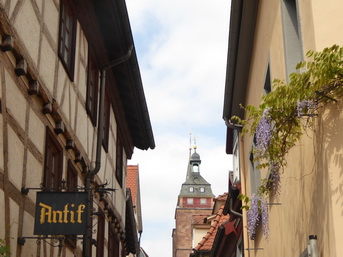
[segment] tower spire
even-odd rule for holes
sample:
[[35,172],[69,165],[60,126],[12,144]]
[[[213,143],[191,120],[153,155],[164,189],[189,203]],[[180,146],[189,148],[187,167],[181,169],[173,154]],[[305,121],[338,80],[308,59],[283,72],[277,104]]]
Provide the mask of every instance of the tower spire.
[[192,148],[191,143],[192,145],[191,139],[192,141],[191,135],[192,137],[192,133],[190,131],[189,136],[190,136],[189,141],[190,142],[189,149],[189,159],[191,156],[191,152]]
[[196,137],[194,137],[194,144],[193,149],[194,147],[194,151],[195,153],[197,148],[196,141]]

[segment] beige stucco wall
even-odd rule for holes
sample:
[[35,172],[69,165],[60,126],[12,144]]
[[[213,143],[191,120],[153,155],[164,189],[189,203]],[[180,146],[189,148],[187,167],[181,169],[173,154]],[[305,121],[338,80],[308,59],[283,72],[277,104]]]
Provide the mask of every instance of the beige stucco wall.
[[193,237],[192,242],[192,246],[193,248],[197,246],[200,241],[201,243],[201,241],[206,234],[209,230],[210,227],[208,226],[206,227],[202,227],[204,228],[198,227],[193,227],[192,233]]
[[[31,71],[35,76],[46,94],[48,99],[56,101],[59,114],[70,131],[75,143],[89,166],[93,167],[95,160],[95,151],[97,132],[85,111],[87,73],[88,43],[84,33],[78,22],[77,30],[74,83],[70,80],[57,55],[58,41],[59,1],[53,0],[40,0],[8,1],[0,0],[0,11],[11,32],[19,53],[25,58]],[[24,211],[25,205],[17,203],[22,196],[20,193],[21,187],[38,188],[42,182],[43,178],[46,126],[55,127],[55,122],[51,116],[42,114],[42,102],[38,96],[31,96],[27,94],[28,82],[25,76],[17,77],[14,72],[15,60],[13,53],[0,51],[0,91],[3,110],[6,114],[6,120],[2,119],[4,115],[0,113],[0,175],[8,179],[15,189],[11,194],[18,196],[17,200],[12,200],[10,195],[8,202],[4,200],[4,191],[0,188],[0,238],[5,238],[4,224],[9,220],[11,225],[7,235],[10,239],[11,253],[15,257],[18,249],[18,256],[35,256],[37,252],[37,245],[35,240],[28,240],[22,248],[18,248],[17,241],[18,235],[28,237],[33,236],[33,213]],[[112,196],[112,201],[116,214],[121,216],[121,225],[125,224],[125,202],[126,196],[124,175],[122,190],[114,174],[116,155],[116,139],[117,125],[114,114],[111,108],[109,149],[108,153],[102,150],[102,165],[97,179],[103,183],[107,181],[110,188],[118,189]],[[66,180],[67,161],[75,157],[73,152],[64,149],[63,176]],[[31,205],[35,203],[37,191],[31,190],[26,199]],[[79,186],[83,186],[80,164],[76,164],[79,174]],[[60,134],[58,140],[63,149],[66,139]],[[123,175],[125,173],[127,157],[124,152],[123,161]],[[74,256],[71,249],[66,249],[66,256]],[[53,253],[57,257],[57,249]],[[108,229],[106,224],[106,239]],[[79,239],[78,245],[82,247]],[[8,155],[4,155],[4,150]]]
[[[343,123],[343,104],[340,100],[337,104],[331,104],[321,110],[320,114],[316,121],[313,131],[308,131],[291,151],[287,157],[288,165],[282,175],[282,188],[280,196],[269,198],[270,203],[277,203],[281,205],[270,205],[270,237],[268,241],[263,238],[261,228],[257,234],[256,241],[248,240],[244,248],[263,248],[263,250],[255,250],[245,251],[246,256],[299,256],[307,246],[308,236],[314,234],[318,235],[318,245],[321,256],[339,257],[343,250],[343,246],[340,242],[343,237],[343,212],[342,169],[343,159],[342,155],[343,135],[342,127]],[[258,105],[263,93],[266,66],[270,60],[270,70],[272,79],[276,78],[285,79],[286,74],[280,1],[260,0],[258,18],[255,37],[247,95],[247,104]],[[302,46],[304,53],[312,49],[320,51],[325,47],[343,43],[343,34],[338,32],[343,25],[343,2],[339,0],[325,1],[316,0],[314,1],[297,1],[298,12],[302,37]],[[249,156],[252,145],[252,138],[246,134],[243,138],[243,170],[246,183],[246,193],[251,196],[250,183],[250,169]],[[264,171],[261,178],[265,177]]]

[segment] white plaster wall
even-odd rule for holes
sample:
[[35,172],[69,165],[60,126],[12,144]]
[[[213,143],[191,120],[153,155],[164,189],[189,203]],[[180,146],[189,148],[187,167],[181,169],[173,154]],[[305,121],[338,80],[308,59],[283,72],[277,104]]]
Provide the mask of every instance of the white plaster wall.
[[57,8],[53,0],[45,0],[44,3],[44,23],[46,26],[56,46],[58,42],[58,32],[59,26],[58,28],[59,23],[57,22],[55,22],[59,20],[59,13]]
[[25,129],[26,107],[26,101],[24,97],[18,88],[15,81],[13,79],[7,71],[5,71],[6,89],[6,106],[8,110],[8,111],[11,115],[20,125],[22,129]]
[[[25,243],[22,247],[22,256],[29,257],[35,257],[37,252],[37,245],[36,240],[32,239],[27,239]],[[29,214],[26,212],[24,212],[23,223],[23,230],[25,234],[22,236],[35,236],[33,235],[34,227],[34,217],[33,217]]]
[[[28,188],[39,188],[43,180],[43,164],[41,163],[28,151],[27,158],[26,172],[26,176],[25,187]],[[36,201],[36,191],[29,191],[28,197],[35,203]]]
[[50,93],[52,93],[54,88],[54,87],[55,65],[57,56],[47,40],[45,36],[43,36],[42,39],[42,46],[41,50],[40,59],[39,70],[41,79],[44,81],[46,87],[49,89]]
[[8,224],[10,227],[10,248],[11,254],[12,256],[16,256],[17,248],[18,228],[19,212],[19,207],[17,203],[15,202],[10,198],[9,204],[10,210],[10,224]]
[[45,0],[33,0],[37,6],[39,10],[40,14],[42,14],[43,5],[43,1]]
[[32,109],[30,109],[29,118],[29,126],[28,135],[31,140],[37,148],[42,155],[44,155],[45,139],[44,134],[45,136],[45,127],[44,125],[36,114]]
[[13,185],[15,185],[18,190],[20,191],[22,186],[23,164],[24,158],[24,148],[23,144],[10,126],[8,126],[8,156],[9,154],[8,163],[8,175],[9,179]]
[[9,13],[9,17],[11,17],[18,1],[19,0],[11,0],[10,3]]
[[21,41],[24,45],[29,53],[33,61],[35,66],[37,66],[38,58],[38,54],[40,34],[40,24],[35,13],[31,3],[31,1],[25,0],[21,8],[14,23],[14,27],[19,35],[20,35]]

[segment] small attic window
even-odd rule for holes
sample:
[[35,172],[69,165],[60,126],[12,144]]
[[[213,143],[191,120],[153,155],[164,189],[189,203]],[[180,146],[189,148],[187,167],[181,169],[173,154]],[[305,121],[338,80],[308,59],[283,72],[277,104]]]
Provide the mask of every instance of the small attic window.
[[194,187],[190,187],[189,190],[189,192],[194,192]]
[[205,188],[204,187],[200,187],[200,192],[203,193],[205,192]]

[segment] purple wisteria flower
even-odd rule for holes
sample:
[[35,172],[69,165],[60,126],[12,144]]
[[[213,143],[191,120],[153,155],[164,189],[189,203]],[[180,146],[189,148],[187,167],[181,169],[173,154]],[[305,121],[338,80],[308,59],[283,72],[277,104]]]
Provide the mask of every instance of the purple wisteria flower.
[[247,218],[248,232],[251,239],[254,240],[256,232],[257,226],[258,226],[260,221],[259,208],[259,201],[260,199],[258,195],[254,194],[251,197],[250,201],[251,205],[250,209],[247,212]]
[[265,199],[261,199],[261,203],[260,208],[261,206],[262,225],[262,229],[265,239],[268,239],[269,237],[269,220],[268,205],[266,200]]
[[298,100],[297,103],[297,117],[300,117],[304,115],[313,114],[316,110],[318,106],[318,103],[316,101],[308,100],[305,99],[301,101]]
[[264,198],[257,194],[252,194],[252,196],[250,200],[251,205],[249,210],[247,212],[247,219],[248,231],[250,238],[250,239],[254,240],[255,238],[257,228],[260,223],[260,219],[262,223],[262,230],[265,238],[268,239],[269,235],[269,219],[268,206],[267,202]]
[[256,146],[259,153],[262,158],[265,154],[269,146],[270,141],[272,137],[272,132],[271,117],[269,113],[270,109],[271,108],[266,108],[264,111],[259,123],[256,128]]

